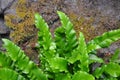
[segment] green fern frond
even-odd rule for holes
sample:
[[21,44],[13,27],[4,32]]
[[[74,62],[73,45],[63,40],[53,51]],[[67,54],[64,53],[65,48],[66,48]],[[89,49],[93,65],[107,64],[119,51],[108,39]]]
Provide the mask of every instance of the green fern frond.
[[12,68],[13,66],[12,67],[13,62],[10,57],[5,54],[0,52],[0,67],[7,67]]
[[120,53],[120,49],[116,49],[110,60],[112,62],[120,63],[119,57]]
[[42,66],[40,67],[44,69],[44,71],[49,70],[47,69],[51,67],[48,67],[46,69],[46,65],[49,66],[49,62],[53,57],[55,54],[56,44],[53,42],[51,32],[50,34],[49,28],[47,24],[42,17],[42,15],[41,17],[38,13],[36,14],[35,15],[35,24],[38,29],[39,29],[38,34],[38,42],[40,46],[39,48],[40,52],[39,57],[40,55],[40,59]]
[[[40,62],[40,66],[38,67],[34,62],[29,60],[29,57],[26,56],[23,50],[22,50],[16,45],[11,41],[6,39],[3,39],[4,44],[3,46],[6,50],[6,54],[0,53],[0,80],[10,80],[8,79],[15,80],[81,80],[79,79],[94,80],[102,76],[103,73],[103,75],[106,80],[106,75],[104,76],[104,71],[108,76],[116,77],[115,79],[119,78],[120,73],[119,70],[115,70],[117,65],[117,69],[120,69],[119,62],[118,60],[116,63],[116,58],[117,60],[119,55],[119,51],[116,51],[115,55],[109,60],[112,61],[108,64],[104,64],[104,60],[96,56],[96,54],[91,54],[93,50],[110,46],[110,44],[119,39],[120,39],[120,29],[107,32],[106,32],[102,35],[97,37],[90,41],[86,44],[84,35],[80,32],[78,39],[77,39],[75,30],[73,29],[73,25],[67,16],[62,12],[58,11],[58,16],[60,17],[61,23],[62,25],[55,30],[55,36],[53,39],[49,29],[49,28],[47,24],[44,20],[39,14],[35,14],[35,24],[38,29],[39,29],[38,34],[38,42],[39,46],[38,46]],[[103,68],[99,66],[97,67],[94,73],[90,65],[91,64],[95,62],[102,63]]]
[[84,35],[82,35],[84,34],[80,32],[79,39],[78,38],[79,42],[78,49],[80,53],[78,53],[82,55],[81,56],[80,60],[81,64],[79,64],[80,67],[82,71],[90,72],[89,71],[89,64],[88,60],[89,62],[88,58],[89,58],[87,51],[87,48]]
[[[49,50],[50,47],[52,43],[52,36],[49,30],[49,28],[47,24],[42,17],[43,16],[38,15],[40,14],[35,14],[35,24],[36,26],[39,30],[38,34],[39,40],[40,45],[44,47],[42,48],[45,50]],[[41,44],[42,44],[43,45],[41,45]]]
[[66,44],[65,42],[66,47],[66,51],[71,51],[71,49],[73,49],[77,46],[77,42],[76,33],[74,29],[73,30],[73,25],[69,19],[63,12],[57,11],[58,15],[60,18],[62,25],[61,27],[63,27],[65,32]]
[[87,73],[83,71],[79,71],[74,74],[72,79],[70,80],[95,80],[94,76],[92,76],[92,75]]
[[88,42],[87,47],[87,51],[88,53],[94,50],[106,47],[110,46],[112,43],[120,39],[120,29],[116,29],[118,30],[114,30],[107,32],[106,32],[100,36],[95,37],[94,39]]
[[[63,54],[66,49],[66,45],[65,47],[66,41],[64,28],[60,26],[61,27],[58,27],[55,31],[55,36],[54,40],[55,38],[56,48],[58,49],[56,49],[60,56],[65,56]],[[64,45],[63,46],[63,44],[64,44]]]
[[0,80],[26,80],[23,76],[13,70],[6,68],[0,68]]
[[[43,74],[43,72],[36,66],[34,62],[30,61],[29,59],[20,48],[20,47],[17,46],[12,42],[11,41],[6,39],[2,39],[4,43],[4,45],[2,45],[6,48],[7,52],[7,55],[9,55],[11,59],[15,62],[15,66],[21,70],[23,70],[21,71],[25,74],[27,74],[28,78],[32,79],[32,80],[36,79],[37,80],[43,80],[41,79],[47,80],[45,74]],[[35,75],[38,74],[40,75]]]
[[89,57],[87,52],[87,48],[84,36],[80,31],[80,33],[78,41],[78,45],[76,49],[74,51],[73,49],[72,55],[69,59],[68,61],[73,64],[75,62],[79,60],[80,60],[79,66],[81,69],[82,70],[88,72],[89,70],[88,64],[89,65],[88,59]]

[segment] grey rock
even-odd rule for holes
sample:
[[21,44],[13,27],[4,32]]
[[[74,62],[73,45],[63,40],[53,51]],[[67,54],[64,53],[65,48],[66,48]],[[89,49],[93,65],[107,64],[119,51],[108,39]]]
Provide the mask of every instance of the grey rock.
[[2,46],[2,40],[1,39],[4,38],[9,38],[9,34],[10,30],[5,24],[5,22],[4,17],[6,13],[9,9],[10,8],[12,3],[13,3],[14,0],[0,0],[0,47],[0,51],[3,51],[4,50]]
[[1,18],[0,21],[0,34],[4,34],[9,33],[9,28],[7,27],[6,26],[3,20]]
[[9,9],[10,8],[12,4],[15,0],[0,0],[0,34],[5,34],[9,32],[9,28],[5,25],[4,17],[6,13],[7,9],[8,11]]
[[[89,17],[86,15],[93,16],[95,19],[95,23],[94,21],[93,26],[97,26],[99,23],[101,19],[101,17],[107,17],[108,22],[106,21],[104,28],[109,29],[109,28],[112,29],[116,29],[119,27],[115,28],[117,26],[111,25],[113,26],[109,25],[106,25],[112,22],[110,21],[120,22],[120,0],[45,0],[41,0],[41,3],[39,5],[38,9],[37,9],[40,14],[41,12],[41,14],[45,20],[46,20],[49,25],[51,29],[52,34],[54,32],[54,28],[55,28],[60,25],[60,24],[56,11],[59,10],[64,12],[68,14],[71,12],[72,12],[78,15],[79,16]],[[115,49],[120,47],[120,44],[117,43],[113,44],[112,44],[110,48],[106,48],[102,50],[101,49],[101,53],[102,53],[106,52],[105,53],[109,52],[113,53]],[[8,32],[9,30],[9,28],[8,30],[4,23],[4,20],[0,20],[0,34],[4,34]],[[0,12],[8,6],[9,2],[11,2],[14,0],[0,0]],[[14,13],[15,10],[13,9],[8,9],[4,12],[7,13]],[[38,1],[36,0],[29,0],[31,3],[35,1]],[[99,35],[100,33],[101,35],[101,33],[97,31]],[[56,1],[56,3],[52,2],[55,1]],[[102,25],[101,27],[103,27]]]
[[16,0],[0,0],[0,10],[2,10],[6,8],[11,6],[11,4]]
[[8,11],[12,4],[15,0],[0,0],[0,34],[7,34],[9,32],[9,28],[5,25],[5,22],[4,17],[7,11]]
[[[107,31],[116,29],[120,28],[120,25],[117,25],[117,23],[120,23],[120,0],[65,0],[65,2],[64,2],[66,6],[65,12],[69,14],[69,12],[72,12],[78,15],[79,16],[89,17],[87,16],[88,14],[90,18],[91,17],[94,17],[95,21],[94,19],[95,22],[92,25],[96,27],[96,26],[100,25],[99,24],[102,20],[103,18],[104,20],[104,25],[103,25],[99,27],[104,27],[102,28],[107,30]],[[114,51],[118,48],[120,48],[120,42],[119,42],[112,44],[109,48],[101,49],[100,48],[100,53],[108,53],[106,52],[114,53]],[[101,35],[102,33],[100,32],[103,32],[98,29],[100,28],[96,29],[96,31],[97,35]],[[88,33],[89,35],[89,32]]]

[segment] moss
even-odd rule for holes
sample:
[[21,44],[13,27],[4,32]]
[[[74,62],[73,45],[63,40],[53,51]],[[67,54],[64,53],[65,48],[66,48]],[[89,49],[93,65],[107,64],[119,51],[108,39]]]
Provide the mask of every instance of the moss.
[[74,25],[74,29],[76,30],[77,34],[78,37],[79,33],[79,32],[83,32],[85,35],[87,41],[91,39],[96,35],[93,33],[95,29],[92,25],[93,21],[95,20],[91,17],[88,19],[84,17],[80,16],[82,17],[77,17],[79,16],[74,13],[69,13],[71,14],[68,14],[70,18],[70,19]]
[[[91,16],[92,17],[87,17],[78,15],[74,13],[70,13],[68,14],[70,18],[70,19],[74,25],[74,29],[76,30],[77,34],[78,37],[79,33],[79,32],[83,32],[85,36],[87,42],[88,41],[92,39],[96,36],[100,35],[105,32],[108,31],[105,27],[104,27],[102,22],[98,23],[95,25],[94,26],[95,22],[95,18]],[[101,21],[103,21],[102,19]]]
[[[32,4],[32,3],[29,2],[29,0],[17,0],[19,1],[15,4],[17,5],[12,5],[15,6],[15,10],[16,10],[14,14],[10,13],[12,14],[6,14],[5,18],[6,24],[10,29],[11,27],[11,30],[10,37],[12,41],[18,45],[23,49],[24,49],[27,55],[29,55],[29,57],[33,56],[35,55],[33,55],[35,51],[34,48],[36,46],[31,44],[35,44],[37,41],[37,29],[35,28],[34,21],[34,14],[37,12],[34,10],[38,3],[37,2]],[[36,56],[35,61],[37,58]],[[29,46],[29,48],[26,47]],[[36,5],[36,6],[32,6],[35,5]]]
[[30,3],[29,4],[28,0],[19,0],[16,5],[16,9],[14,10],[16,10],[16,14],[15,15],[13,14],[9,14],[5,16],[6,23],[8,26],[9,27],[14,30],[13,31],[12,33],[11,31],[10,37],[14,43],[18,44],[19,46],[21,42],[21,45],[23,41],[24,43],[24,39],[27,37],[28,37],[32,35],[37,35],[37,30],[35,29],[34,22],[34,14],[35,12],[31,6],[33,4],[29,5]]
[[14,26],[16,26],[16,21],[15,20],[16,18],[17,17],[11,14],[5,16],[5,21],[8,27],[14,29],[12,30],[16,29],[15,30],[18,28]]
[[[37,30],[34,25],[34,13],[38,11],[45,14],[42,16],[47,19],[46,20],[47,22],[54,20],[55,16],[52,16],[51,16],[52,14],[50,13],[54,13],[53,15],[54,15],[55,13],[56,9],[51,9],[55,6],[51,6],[53,5],[53,2],[56,6],[59,5],[59,7],[55,7],[60,10],[62,10],[60,9],[65,7],[63,7],[64,3],[63,5],[60,0],[55,0],[51,1],[47,0],[36,0],[39,2],[30,2],[33,0],[17,0],[17,4],[12,6],[15,6],[15,10],[16,10],[14,14],[10,13],[12,14],[6,14],[5,18],[7,26],[12,29],[12,31],[10,35],[11,40],[15,43],[21,46],[21,47],[28,42],[26,46],[30,46],[29,50],[25,52],[34,53],[30,50],[32,50],[34,46],[30,44],[33,44],[37,42]],[[95,36],[100,35],[104,32],[107,31],[109,31],[103,26],[107,24],[104,23],[108,20],[103,17],[103,18],[100,17],[101,19],[98,24],[96,28],[96,26],[94,22],[95,22],[95,20],[94,16],[86,17],[73,13],[70,11],[68,11],[68,15],[70,18],[70,19],[74,25],[75,26],[74,29],[76,30],[77,34],[78,37],[80,31],[84,33],[86,38],[86,41],[88,41],[95,37]],[[43,8],[43,7],[48,5],[48,3],[51,4],[50,8]],[[52,26],[55,24],[50,25]],[[44,9],[44,11],[41,10]],[[48,16],[49,15],[50,15],[50,17]],[[54,18],[51,18],[52,17]]]

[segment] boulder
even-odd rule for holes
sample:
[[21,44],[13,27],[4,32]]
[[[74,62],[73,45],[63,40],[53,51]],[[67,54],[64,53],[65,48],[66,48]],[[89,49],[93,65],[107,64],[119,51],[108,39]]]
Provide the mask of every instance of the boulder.
[[[34,47],[32,44],[37,42],[37,29],[35,28],[34,21],[34,14],[37,12],[41,14],[50,27],[50,29],[53,35],[54,29],[60,25],[60,22],[57,14],[57,10],[62,11],[67,14],[70,18],[75,27],[74,27],[78,35],[80,31],[84,33],[86,38],[86,41],[88,41],[94,38],[95,36],[100,35],[105,32],[108,31],[120,28],[120,1],[118,0],[15,0],[10,8],[6,10],[5,19],[6,25],[11,29],[10,38],[11,40],[20,46],[25,49],[26,53],[27,51],[30,57],[31,56],[34,54]],[[120,45],[118,45],[119,42],[112,45],[112,48],[101,50],[101,53],[108,52],[113,53],[116,48],[117,47],[115,46],[120,47]],[[8,3],[12,1],[13,0],[1,0],[0,5],[1,3],[0,10],[0,11],[5,8],[8,4]],[[4,28],[1,32],[1,33],[5,33],[5,29],[7,33],[7,29]],[[1,20],[1,23],[4,23],[4,20]],[[29,48],[27,47],[28,45],[29,47]],[[0,27],[1,28],[4,26]]]

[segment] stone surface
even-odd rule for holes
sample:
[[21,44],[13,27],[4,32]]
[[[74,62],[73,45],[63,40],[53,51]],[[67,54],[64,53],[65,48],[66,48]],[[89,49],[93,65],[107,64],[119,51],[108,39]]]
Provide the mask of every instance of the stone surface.
[[[55,28],[59,26],[60,26],[60,22],[58,16],[56,12],[58,10],[65,12],[70,18],[70,19],[73,23],[78,34],[80,31],[84,33],[87,40],[85,41],[88,41],[94,38],[95,36],[100,35],[105,32],[108,31],[120,28],[120,0],[15,0],[11,7],[9,7],[11,8],[6,10],[5,19],[5,21],[7,25],[11,30],[10,38],[17,44],[21,46],[24,50],[30,54],[29,56],[35,55],[34,54],[34,46],[31,44],[36,43],[36,34],[34,30],[36,30],[34,24],[34,14],[35,12],[39,12],[43,17],[50,27],[50,29],[53,35],[53,33]],[[104,53],[109,52],[113,53],[115,49],[120,47],[119,42],[118,42],[114,44],[108,49],[100,50],[101,52],[99,53]],[[0,11],[5,8],[8,3],[9,2],[13,0],[1,0],[0,4],[2,4],[0,7]],[[4,20],[0,21],[3,23]],[[29,36],[32,34],[33,34],[33,36]],[[2,29],[0,29],[1,30],[4,32]]]
[[6,26],[5,22],[4,17],[7,12],[8,9],[9,11],[9,8],[12,4],[13,0],[0,0],[0,51],[5,49],[2,48],[2,43],[1,39],[4,38],[9,38],[10,29]]
[[[95,36],[100,35],[105,32],[108,31],[120,28],[120,0],[65,0],[66,9],[65,11],[71,18],[71,21],[73,18],[73,22],[77,30],[75,31],[80,31],[84,33],[86,38],[88,41],[94,38]],[[108,48],[102,49],[101,48],[100,53],[106,53],[110,52],[111,53],[115,53],[113,52],[117,49],[115,48],[120,48],[120,44],[119,44],[120,42],[119,41],[113,44]],[[81,19],[84,18],[84,21],[80,24],[81,23],[77,23],[82,21],[78,21]],[[70,13],[74,14],[76,16],[71,17],[71,15]],[[87,23],[87,26],[85,26],[86,24],[84,23]],[[75,20],[77,21],[76,23]],[[92,22],[91,20],[92,18]],[[79,25],[76,25],[77,24]]]
[[9,31],[8,27],[7,27],[2,19],[0,19],[0,34],[4,34],[9,33]]

